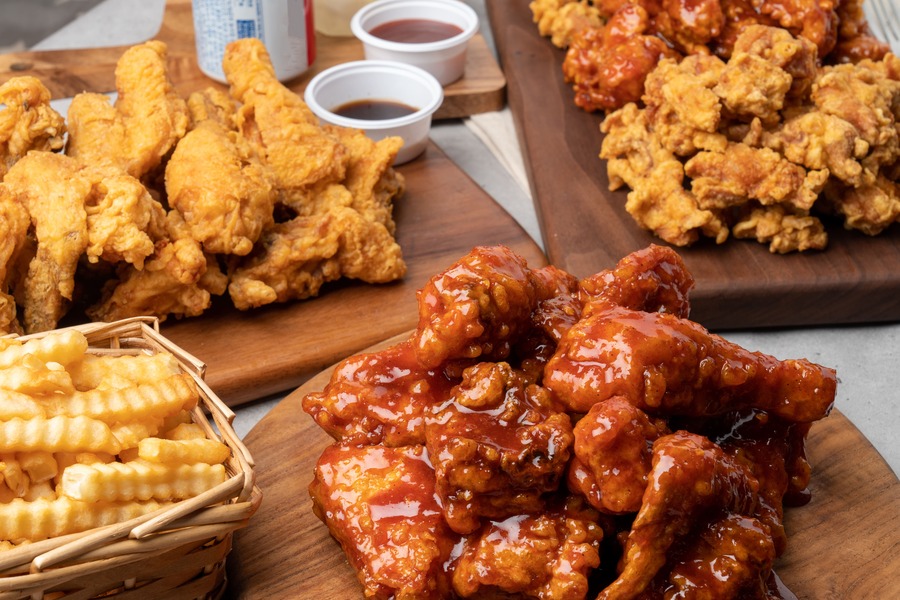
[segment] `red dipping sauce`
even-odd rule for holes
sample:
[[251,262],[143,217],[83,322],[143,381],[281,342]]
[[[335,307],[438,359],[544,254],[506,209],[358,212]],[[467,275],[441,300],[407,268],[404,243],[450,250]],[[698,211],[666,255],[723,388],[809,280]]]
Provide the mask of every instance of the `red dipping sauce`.
[[464,32],[461,28],[450,23],[425,19],[400,19],[380,24],[368,31],[372,35],[388,41],[404,43],[430,43],[449,39]]

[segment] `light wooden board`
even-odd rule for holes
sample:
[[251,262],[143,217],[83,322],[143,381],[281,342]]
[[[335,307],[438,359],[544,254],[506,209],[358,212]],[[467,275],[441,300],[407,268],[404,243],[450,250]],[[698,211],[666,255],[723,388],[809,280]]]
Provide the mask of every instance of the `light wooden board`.
[[[900,586],[900,482],[874,448],[838,409],[827,418],[813,425],[807,444],[812,471],[810,504],[786,510],[788,549],[775,565],[776,572],[800,600],[867,598],[886,598]],[[362,591],[340,548],[312,511],[308,490],[315,464],[322,450],[333,441],[302,409],[300,401],[307,392],[322,390],[332,373],[329,367],[279,403],[244,439],[256,462],[257,483],[263,491],[263,502],[247,528],[237,532],[228,564],[230,598],[244,600],[274,598],[315,598],[319,600],[342,600],[363,599]],[[406,337],[404,333],[379,347]]]
[[[561,66],[565,54],[539,35],[526,0],[486,3],[507,83],[508,102],[514,116],[549,261],[578,276],[586,276],[614,265],[619,258],[651,243],[665,243],[638,227],[624,208],[627,190],[609,192],[606,164],[598,158],[602,137],[599,131],[601,116],[584,112],[574,104],[572,89],[564,81]],[[731,239],[719,246],[707,241],[679,251],[698,283],[691,297],[693,319],[713,329],[893,321],[900,319],[900,223],[875,238],[843,229],[839,223],[829,224],[830,243],[826,251],[772,255],[766,246],[753,241]]]
[[[36,76],[48,87],[54,99],[71,97],[83,91],[110,92],[115,90],[114,68],[127,45],[101,48],[23,52],[0,55],[0,83],[20,74]],[[445,87],[445,101],[432,118],[438,119],[454,118],[501,109],[505,104],[505,78],[483,36],[477,34],[469,43],[464,78]],[[225,86],[205,76],[197,65],[194,32],[190,0],[168,0],[160,29],[154,38],[166,42],[168,47],[170,74],[179,92],[186,94],[211,86],[225,88]],[[315,74],[333,65],[363,58],[362,44],[353,37],[331,37],[316,33],[317,56],[311,68],[301,76],[284,83],[293,90],[301,93]]]

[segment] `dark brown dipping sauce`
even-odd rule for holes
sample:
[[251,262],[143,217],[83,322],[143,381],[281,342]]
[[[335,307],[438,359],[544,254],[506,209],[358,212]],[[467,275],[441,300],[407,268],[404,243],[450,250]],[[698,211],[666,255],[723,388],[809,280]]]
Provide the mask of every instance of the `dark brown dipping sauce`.
[[451,38],[463,32],[461,28],[453,24],[425,19],[401,19],[380,24],[368,31],[372,35],[388,41],[407,43],[427,43],[439,41]]
[[366,99],[347,103],[340,106],[333,110],[334,113],[344,117],[363,120],[384,120],[407,116],[417,111],[418,109],[399,102],[373,99]]

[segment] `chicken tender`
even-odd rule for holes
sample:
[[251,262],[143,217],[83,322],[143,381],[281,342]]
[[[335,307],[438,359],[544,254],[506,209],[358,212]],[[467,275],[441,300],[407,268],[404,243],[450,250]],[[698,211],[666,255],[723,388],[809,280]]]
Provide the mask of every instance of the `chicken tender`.
[[181,213],[190,230],[192,237],[201,243],[206,252],[217,254],[231,254],[242,256],[249,254],[264,229],[274,223],[273,212],[278,194],[271,173],[249,150],[241,137],[210,118],[199,123],[180,140],[166,166],[165,183],[170,206]]
[[335,136],[318,126],[318,120],[301,98],[278,81],[267,50],[259,39],[245,38],[230,43],[226,48],[223,60],[223,69],[233,97],[241,104],[236,117],[238,129],[254,148],[265,164],[273,170],[277,187],[287,191],[298,189],[317,182],[339,183],[345,176],[348,157],[345,148]]
[[91,181],[82,175],[83,166],[76,160],[57,153],[36,151],[19,160],[5,176],[3,183],[22,203],[31,217],[37,243],[36,254],[30,263],[21,290],[21,302],[24,306],[23,327],[28,334],[53,329],[69,308],[75,289],[75,273],[80,258],[87,248],[89,243],[85,202],[92,189]]
[[0,334],[15,333],[24,333],[18,319],[16,302],[13,294],[21,278],[19,258],[24,256],[28,243],[27,235],[32,222],[26,209],[19,201],[14,193],[4,184],[0,183]]
[[168,74],[167,63],[167,47],[165,43],[154,40],[129,48],[120,58],[116,67],[116,80],[117,98],[111,105],[107,96],[94,93],[77,94],[73,99],[67,115],[69,134],[66,153],[85,164],[116,167],[142,181],[157,168],[187,130],[189,118],[185,101],[178,95]]
[[63,148],[66,125],[63,117],[50,105],[51,93],[38,78],[27,76],[13,78],[0,85],[0,182],[10,168],[31,150],[46,151],[57,151]]

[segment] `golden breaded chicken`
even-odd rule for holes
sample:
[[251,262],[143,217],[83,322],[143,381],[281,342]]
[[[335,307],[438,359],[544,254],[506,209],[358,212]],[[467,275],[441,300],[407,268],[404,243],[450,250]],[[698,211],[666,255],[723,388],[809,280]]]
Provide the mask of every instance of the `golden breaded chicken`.
[[140,180],[160,165],[163,159],[186,132],[189,120],[185,101],[178,95],[168,75],[167,64],[167,47],[165,43],[155,40],[128,48],[118,61],[115,74],[118,97],[112,106],[105,95],[92,93],[79,94],[74,97],[68,112],[69,136],[66,152],[86,164],[116,166]]
[[64,155],[47,152],[31,152],[13,166],[4,178],[4,183],[19,199],[27,209],[35,229],[37,252],[29,267],[22,289],[22,303],[25,307],[23,324],[26,332],[32,333],[55,328],[59,319],[65,314],[72,299],[75,286],[74,277],[78,262],[88,245],[87,218],[84,203],[91,190],[91,182],[81,174],[82,166],[78,161]]
[[27,236],[31,223],[27,210],[18,200],[15,194],[4,184],[0,183],[0,334],[23,332],[17,318],[17,307],[12,294],[18,277],[17,262],[27,245]]
[[170,206],[181,213],[190,229],[192,237],[203,244],[204,251],[221,254],[247,255],[265,227],[273,223],[273,211],[277,195],[271,172],[252,155],[241,137],[211,119],[201,122],[180,141],[166,166],[165,183]]
[[344,178],[347,158],[345,148],[335,136],[319,127],[318,120],[301,98],[278,81],[268,53],[260,40],[246,37],[230,43],[226,48],[223,60],[223,69],[233,97],[242,104],[236,118],[238,128],[254,147],[262,159],[274,171],[278,187],[288,190],[299,188],[317,182],[338,182]]
[[0,181],[14,163],[23,157],[30,150],[54,151],[63,148],[66,127],[63,117],[50,106],[51,93],[37,78],[29,76],[14,77],[0,86]]

